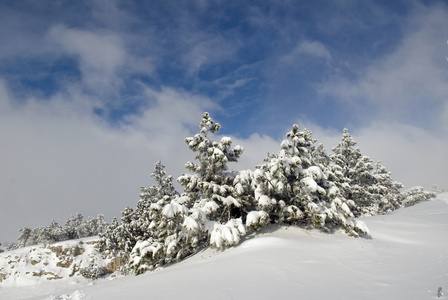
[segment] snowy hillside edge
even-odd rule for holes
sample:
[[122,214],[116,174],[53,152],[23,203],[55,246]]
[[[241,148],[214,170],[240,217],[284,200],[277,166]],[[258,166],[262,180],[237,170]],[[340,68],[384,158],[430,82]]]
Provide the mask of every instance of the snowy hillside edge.
[[9,286],[20,286],[33,285],[39,282],[52,280],[56,280],[71,277],[77,278],[82,277],[92,279],[96,279],[107,274],[114,273],[120,265],[120,258],[104,259],[95,248],[98,239],[93,238],[87,238],[85,239],[66,241],[48,245],[36,245],[5,252],[0,255],[0,285]]
[[[341,232],[330,234],[317,230],[310,230],[294,226],[270,225],[240,244],[223,252],[210,248],[204,250],[178,264],[139,276],[109,276],[105,279],[94,280],[82,278],[79,272],[71,277],[69,272],[61,268],[60,273],[51,268],[58,260],[45,247],[32,251],[33,247],[24,248],[1,254],[1,267],[8,263],[6,256],[20,262],[14,266],[16,275],[0,283],[0,299],[56,300],[105,299],[145,299],[149,297],[159,299],[270,299],[280,296],[284,299],[297,299],[297,295],[305,299],[446,299],[448,292],[448,237],[446,233],[448,228],[448,193],[438,195],[437,199],[397,210],[389,214],[362,218],[372,231],[372,239],[359,239],[351,238]],[[81,256],[74,259],[81,266],[89,266],[90,260],[81,263],[81,257],[92,250],[90,240],[57,243],[64,249],[80,245],[86,250]],[[25,273],[34,271],[28,267],[42,268],[45,264],[49,270],[66,278],[59,280],[48,280],[55,275],[33,276]],[[32,253],[41,251],[51,254],[35,265],[31,263]],[[174,281],[177,288],[168,288]],[[108,263],[99,261],[99,265]]]

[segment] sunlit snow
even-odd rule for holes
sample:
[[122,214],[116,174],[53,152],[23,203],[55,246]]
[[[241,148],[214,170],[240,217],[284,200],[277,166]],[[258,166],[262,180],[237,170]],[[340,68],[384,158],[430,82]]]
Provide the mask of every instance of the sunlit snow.
[[[371,231],[371,238],[352,238],[341,232],[327,234],[317,230],[307,230],[296,227],[267,226],[258,235],[251,235],[240,242],[238,246],[222,251],[207,249],[184,261],[154,272],[141,275],[101,279],[94,281],[67,278],[45,282],[37,280],[31,285],[21,286],[17,283],[0,282],[0,299],[111,299],[324,299],[446,299],[448,294],[448,193],[438,195],[436,200],[397,210],[390,214],[361,218]],[[24,264],[18,272],[25,272],[30,265]],[[445,295],[437,298],[439,286]],[[12,253],[0,253],[0,258]]]

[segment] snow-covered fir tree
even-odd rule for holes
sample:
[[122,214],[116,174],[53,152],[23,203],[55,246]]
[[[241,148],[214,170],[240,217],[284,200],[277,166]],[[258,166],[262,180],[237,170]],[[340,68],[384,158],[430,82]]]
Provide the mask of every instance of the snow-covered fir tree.
[[83,235],[84,228],[82,228],[83,217],[82,214],[78,213],[67,220],[64,226],[64,230],[65,234],[67,237],[67,239],[74,239],[79,238],[80,235]]
[[355,216],[359,216],[363,214],[375,214],[372,210],[375,206],[374,202],[374,197],[371,192],[374,191],[373,185],[375,184],[376,180],[372,173],[373,171],[373,161],[367,156],[363,156],[359,148],[355,147],[357,144],[346,128],[345,128],[342,136],[342,140],[333,148],[333,154],[330,156],[333,163],[339,167],[343,177],[338,177],[340,181],[337,183],[340,188],[342,193],[345,198],[354,201],[355,207],[351,207]]
[[119,246],[119,242],[120,242],[117,228],[121,225],[115,216],[111,222],[105,229],[104,233],[99,234],[100,238],[97,246],[100,251],[107,256],[117,256],[121,250]]
[[403,194],[403,206],[407,207],[415,205],[422,202],[429,201],[437,196],[437,194],[433,192],[424,190],[424,188],[420,186],[416,186],[406,191]]
[[182,228],[185,218],[189,211],[187,207],[182,204],[183,199],[177,195],[171,196],[165,195],[163,198],[151,204],[148,211],[148,215],[151,221],[147,227],[148,233],[148,237],[144,239],[139,239],[131,251],[129,264],[136,274],[139,274],[171,262],[175,260],[179,260],[192,253],[197,246],[198,241],[194,236],[190,239],[190,235],[182,230]]
[[[328,175],[331,171],[322,163],[323,155],[317,156],[315,160],[311,155],[315,150],[313,144],[317,141],[312,138],[311,130],[299,131],[298,126],[294,125],[291,131],[287,133],[286,138],[281,144],[281,152],[269,156],[264,164],[258,167],[254,173],[254,177],[256,182],[255,195],[258,211],[263,211],[267,213],[271,221],[309,225],[327,230],[339,226],[345,228],[348,233],[355,236],[359,234],[369,234],[364,224],[353,219],[353,215],[345,199],[340,193],[338,188],[328,180]],[[252,213],[246,222],[248,227],[259,226],[252,218]],[[265,222],[265,214],[256,214],[260,221]]]
[[151,176],[154,180],[154,185],[148,188],[142,187],[141,188],[140,200],[137,206],[138,208],[143,210],[149,207],[151,203],[155,201],[162,198],[167,195],[169,196],[178,194],[175,189],[173,185],[173,181],[172,176],[168,176],[165,170],[165,167],[160,160],[156,164]]
[[382,161],[378,161],[373,172],[373,176],[375,177],[374,193],[374,199],[375,211],[379,214],[390,212],[401,207],[402,206],[403,196],[400,192],[400,189],[404,187],[402,184],[393,180],[390,172],[388,172],[382,163]]
[[[319,144],[312,152],[311,155],[315,164],[321,168],[327,178],[327,180],[333,184],[338,188],[340,193],[340,197],[344,197],[344,192],[349,186],[350,179],[344,176],[343,169],[338,165],[333,162],[331,156],[327,154],[323,144]],[[347,205],[352,209],[356,207],[353,201],[347,199]]]
[[99,251],[103,253],[106,257],[127,257],[129,253],[132,249],[136,242],[135,240],[127,230],[127,226],[123,224],[123,219],[125,223],[126,222],[133,219],[128,217],[129,206],[122,211],[122,223],[119,222],[117,218],[114,218],[110,224],[106,228],[105,232],[99,235],[98,247]]
[[334,174],[340,174],[335,168],[337,168],[343,176],[337,176],[334,181],[342,192],[344,197],[354,202],[354,207],[350,207],[356,216],[366,215],[367,216],[386,213],[401,207],[403,197],[400,193],[400,189],[403,187],[400,183],[393,180],[391,175],[380,161],[373,166],[373,161],[367,156],[362,155],[353,138],[349,133],[347,129],[344,129],[341,142],[334,147],[331,157],[332,168],[335,170]]
[[199,126],[201,131],[194,136],[185,139],[186,144],[192,151],[198,153],[195,157],[197,163],[189,162],[184,166],[192,173],[184,174],[178,178],[178,182],[184,187],[185,195],[189,199],[188,203],[192,214],[185,220],[184,228],[193,235],[194,231],[202,239],[210,239],[211,246],[222,247],[237,244],[245,232],[241,217],[243,213],[241,199],[237,197],[233,182],[237,172],[228,171],[227,163],[237,161],[243,151],[242,147],[238,145],[232,148],[232,140],[228,137],[222,137],[219,142],[211,140],[209,135],[217,133],[220,129],[220,124],[215,122],[206,111],[203,115]]
[[148,188],[142,187],[139,201],[135,209],[128,207],[122,212],[121,224],[115,218],[104,234],[100,236],[99,247],[100,251],[110,256],[119,256],[129,260],[128,267],[138,274],[142,273],[175,260],[179,260],[192,253],[198,245],[198,239],[183,230],[183,223],[189,210],[185,205],[187,197],[180,197],[173,187],[172,177],[166,174],[164,165],[159,160],[151,176],[154,180],[154,185]]
[[32,229],[28,227],[24,227],[19,230],[21,234],[20,235],[17,239],[16,248],[27,247],[25,246],[33,245],[29,242],[31,242]]
[[140,199],[137,204],[136,208],[127,207],[122,211],[121,224],[115,219],[107,229],[105,233],[100,236],[99,247],[104,252],[116,254],[120,252],[124,255],[128,255],[132,250],[138,241],[146,240],[150,238],[153,233],[150,227],[151,223],[156,216],[151,206],[165,197],[173,197],[177,194],[172,183],[172,176],[168,176],[165,171],[165,167],[159,160],[155,166],[154,170],[151,174],[154,180],[154,184],[147,188],[141,187]]
[[180,197],[174,188],[171,176],[167,175],[161,162],[157,162],[154,171],[151,175],[155,181],[155,185],[149,188],[142,188],[141,198],[137,206],[138,220],[138,226],[146,229],[144,237],[139,239],[131,251],[129,264],[132,269],[138,274],[176,260],[179,260],[192,253],[198,246],[199,239],[196,235],[192,235],[183,228],[184,221],[190,210],[185,206],[189,202],[187,196]]

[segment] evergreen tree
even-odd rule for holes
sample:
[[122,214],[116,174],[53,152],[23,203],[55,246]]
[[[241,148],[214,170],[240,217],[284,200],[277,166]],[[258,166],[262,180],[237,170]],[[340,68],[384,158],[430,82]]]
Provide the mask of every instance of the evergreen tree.
[[53,219],[51,223],[49,226],[49,231],[51,236],[52,236],[51,240],[54,242],[66,240],[68,239],[64,232],[63,228],[55,221]]
[[104,232],[99,234],[100,238],[98,242],[98,249],[107,256],[120,256],[119,254],[124,251],[124,247],[121,246],[121,241],[120,237],[121,235],[120,224],[117,218],[113,218],[112,222],[106,228]]
[[175,190],[172,181],[172,176],[168,176],[165,171],[165,167],[159,160],[155,166],[154,170],[151,175],[155,183],[149,188],[141,187],[140,199],[135,209],[128,207],[122,211],[121,223],[116,220],[108,227],[104,234],[100,235],[100,250],[107,252],[106,248],[110,248],[108,252],[115,254],[121,252],[121,256],[128,256],[136,244],[140,241],[145,241],[160,233],[154,231],[152,224],[154,220],[158,218],[160,210],[178,194]]
[[368,156],[363,156],[358,147],[354,148],[357,144],[349,133],[347,129],[344,129],[341,142],[336,145],[333,149],[333,155],[331,155],[332,162],[339,167],[342,174],[336,181],[338,186],[341,190],[342,194],[346,199],[353,200],[355,207],[351,208],[356,217],[366,213],[371,213],[371,207],[374,205],[373,200],[374,197],[371,192],[376,180],[372,173],[373,171],[373,162]]
[[165,171],[165,167],[160,160],[156,164],[151,176],[154,180],[155,184],[148,188],[141,187],[140,199],[137,206],[139,213],[142,213],[149,208],[149,207],[153,202],[163,198],[165,196],[173,196],[177,194],[173,185],[173,181],[172,176],[168,176]]
[[32,234],[32,229],[27,227],[23,227],[25,228],[20,229],[21,235],[18,237],[16,247],[19,248],[24,247],[30,245],[31,238]]
[[103,214],[99,214],[95,220],[94,218],[94,221],[91,227],[91,236],[96,235],[98,235],[106,230],[107,226],[107,222],[105,221],[104,216]]
[[129,266],[138,274],[142,273],[175,260],[179,260],[192,253],[197,244],[197,240],[191,239],[187,233],[183,232],[182,228],[185,218],[189,211],[187,207],[182,204],[182,199],[177,196],[169,196],[167,195],[149,207],[149,214],[151,221],[148,227],[148,237],[137,241],[130,254]]
[[392,211],[401,207],[402,205],[403,197],[400,192],[400,190],[403,186],[402,184],[393,180],[390,172],[388,172],[380,160],[376,163],[373,175],[376,180],[374,188],[375,202],[375,210],[380,214],[386,213]]
[[79,238],[80,234],[80,231],[83,220],[83,215],[79,213],[75,215],[70,217],[66,222],[63,228],[64,232],[67,237],[67,239],[75,239]]
[[426,191],[420,186],[416,186],[408,190],[403,193],[403,197],[404,199],[402,204],[406,207],[412,206],[417,204],[423,202],[429,201],[437,196],[435,192]]
[[234,186],[234,179],[238,173],[228,170],[227,162],[237,162],[244,149],[238,145],[232,148],[232,140],[228,137],[224,137],[218,142],[211,140],[208,135],[217,133],[220,129],[220,125],[213,120],[206,111],[203,115],[199,126],[201,131],[193,137],[184,139],[189,148],[196,153],[196,163],[189,162],[184,166],[193,174],[183,174],[177,181],[184,187],[187,204],[190,209],[190,215],[185,219],[184,230],[191,236],[195,236],[198,240],[219,248],[237,244],[241,236],[246,233],[241,219],[244,215],[243,204]]
[[[259,166],[254,173],[256,182],[255,197],[258,209],[268,213],[271,221],[310,225],[327,230],[337,226],[341,226],[346,229],[348,233],[356,236],[360,233],[368,235],[368,231],[362,223],[352,220],[353,215],[344,198],[340,194],[339,189],[328,179],[327,174],[331,173],[330,169],[325,167],[325,158],[322,147],[317,152],[313,145],[317,141],[312,138],[312,134],[309,130],[299,131],[298,126],[294,125],[291,131],[286,134],[287,139],[282,142],[280,152],[269,156],[263,165]],[[258,216],[261,221],[265,222],[264,215]],[[255,222],[252,226],[257,225]]]
[[344,129],[341,142],[333,148],[333,153],[330,165],[334,169],[336,177],[334,180],[345,198],[349,199],[349,204],[353,203],[352,210],[356,216],[382,214],[400,208],[403,197],[399,191],[402,187],[401,183],[397,182],[392,179],[391,174],[386,169],[380,160],[373,168],[373,161],[368,157],[361,154],[359,148],[355,148],[356,143],[349,133],[347,129]]
[[228,137],[223,137],[220,142],[212,141],[208,136],[209,133],[214,134],[220,130],[220,125],[212,120],[208,113],[204,113],[200,125],[200,132],[193,137],[186,138],[185,141],[190,149],[198,154],[196,156],[197,163],[189,162],[184,166],[193,174],[185,174],[178,178],[178,182],[184,187],[186,194],[190,200],[190,207],[204,211],[208,219],[224,223],[235,217],[239,217],[241,213],[238,208],[240,208],[241,204],[238,199],[234,198],[236,194],[233,185],[233,181],[236,175],[236,172],[229,172],[227,162],[237,162],[244,149],[239,145],[231,149],[232,140]]
[[[239,172],[235,178],[233,183],[234,187],[234,192],[236,196],[239,200],[242,205],[241,209],[243,213],[243,221],[247,216],[250,211],[254,211],[257,208],[255,198],[255,191],[257,184],[255,178],[255,173],[250,170],[244,170]],[[260,228],[263,227],[261,223],[260,226],[254,225]],[[252,216],[256,216],[253,213]]]
[[128,207],[122,212],[121,224],[115,218],[104,234],[100,235],[99,248],[104,254],[129,258],[128,266],[138,274],[165,264],[174,260],[178,260],[192,253],[198,245],[198,239],[182,229],[184,221],[190,210],[185,205],[187,197],[179,197],[173,186],[172,177],[167,175],[161,162],[157,162],[152,175],[156,184],[148,188],[142,187],[139,201],[135,209]]

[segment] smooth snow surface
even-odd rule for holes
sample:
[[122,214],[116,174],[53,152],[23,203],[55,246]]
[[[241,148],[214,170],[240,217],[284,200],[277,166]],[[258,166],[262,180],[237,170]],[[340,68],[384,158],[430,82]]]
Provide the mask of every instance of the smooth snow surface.
[[[448,299],[448,193],[439,195],[437,200],[398,210],[390,214],[362,219],[370,229],[372,239],[352,238],[342,233],[326,234],[319,231],[288,227],[270,226],[261,233],[244,241],[238,246],[221,252],[210,248],[182,262],[158,271],[138,276],[121,277],[114,280],[102,279],[89,284],[69,282],[69,279],[39,284],[31,288],[5,287],[0,286],[0,299],[144,299],[395,299]],[[444,296],[437,298],[437,289],[443,287]]]

